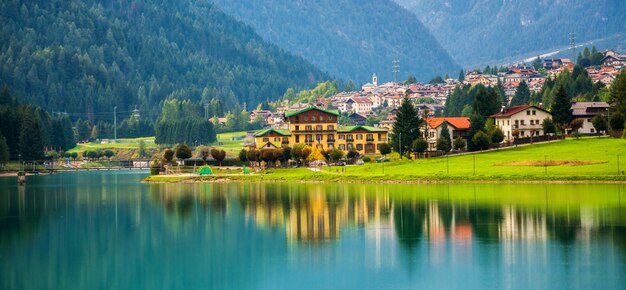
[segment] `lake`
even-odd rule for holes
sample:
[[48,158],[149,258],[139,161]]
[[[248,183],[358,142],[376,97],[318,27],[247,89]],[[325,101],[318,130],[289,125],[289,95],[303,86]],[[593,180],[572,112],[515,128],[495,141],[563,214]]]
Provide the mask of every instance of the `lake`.
[[272,183],[219,183],[151,184],[141,183],[146,171],[67,173],[48,176],[28,176],[26,186],[18,187],[15,177],[0,177],[0,289],[417,289],[625,289],[626,281],[626,184],[443,184],[427,185],[401,184],[393,185]]

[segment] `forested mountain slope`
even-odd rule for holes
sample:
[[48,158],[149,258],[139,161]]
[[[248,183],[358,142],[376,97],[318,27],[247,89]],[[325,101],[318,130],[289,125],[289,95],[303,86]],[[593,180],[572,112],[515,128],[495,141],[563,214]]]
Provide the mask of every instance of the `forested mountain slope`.
[[394,0],[399,4],[416,14],[421,21],[428,27],[440,42],[458,62],[465,66],[480,64],[487,64],[509,57],[566,47],[569,43],[569,32],[575,32],[577,43],[617,36],[623,39],[626,34],[626,0],[527,0],[523,1],[499,0]]
[[267,99],[274,99],[282,95],[289,87],[304,88],[330,78],[308,62],[264,41],[251,28],[227,15],[213,5],[203,1],[154,0],[31,0],[27,1],[8,0],[0,2],[0,84],[7,84],[14,94],[26,101],[41,105],[50,111],[86,112],[92,121],[104,112],[112,112],[114,105],[120,110],[130,111],[135,105],[146,111],[160,111],[160,102],[169,96],[193,100],[218,98],[226,105],[247,102],[249,107]]
[[372,73],[377,73],[381,81],[393,81],[392,62],[395,58],[400,61],[398,78],[404,80],[408,74],[413,74],[420,80],[427,81],[436,75],[442,75],[447,72],[458,73],[458,66],[416,17],[390,0],[318,0],[314,1],[274,0],[253,1],[233,0],[214,0],[223,10],[255,28],[263,38],[280,46],[289,51],[302,56],[320,68],[346,80],[351,79],[359,83],[370,81]]

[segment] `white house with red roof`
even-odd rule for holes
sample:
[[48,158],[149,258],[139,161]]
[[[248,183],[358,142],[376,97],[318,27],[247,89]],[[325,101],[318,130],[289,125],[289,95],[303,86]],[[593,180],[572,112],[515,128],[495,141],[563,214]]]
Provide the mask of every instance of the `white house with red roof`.
[[513,141],[516,134],[521,138],[544,135],[543,127],[542,124],[544,119],[552,119],[552,115],[548,111],[536,106],[522,105],[520,106],[515,106],[504,109],[500,112],[491,116],[494,120],[495,125],[501,129],[505,136],[504,141]]
[[423,129],[425,138],[428,144],[428,151],[437,151],[436,146],[437,140],[441,135],[443,124],[446,123],[448,128],[449,134],[451,137],[450,141],[452,145],[453,140],[459,137],[466,139],[466,135],[467,131],[470,127],[470,123],[469,118],[465,117],[435,117],[431,118],[427,118]]

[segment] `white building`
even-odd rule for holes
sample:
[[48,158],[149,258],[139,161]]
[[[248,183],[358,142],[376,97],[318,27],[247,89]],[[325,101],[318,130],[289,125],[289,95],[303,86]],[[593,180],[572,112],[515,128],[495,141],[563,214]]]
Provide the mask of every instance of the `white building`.
[[521,105],[523,106],[516,106],[504,109],[502,112],[490,116],[494,119],[496,125],[502,130],[505,136],[504,141],[513,141],[517,132],[519,138],[544,135],[542,124],[544,119],[551,119],[552,117],[550,113],[536,106]]
[[573,102],[571,107],[572,113],[574,119],[578,118],[583,120],[583,126],[577,131],[581,134],[596,134],[598,133],[595,129],[592,123],[592,118],[597,115],[602,113],[607,114],[609,107],[608,103],[604,102]]

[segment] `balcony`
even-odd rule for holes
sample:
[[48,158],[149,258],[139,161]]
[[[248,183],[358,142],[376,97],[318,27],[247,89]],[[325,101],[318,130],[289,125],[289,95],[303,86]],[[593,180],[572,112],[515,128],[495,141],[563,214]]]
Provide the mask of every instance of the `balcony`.
[[374,142],[375,139],[373,137],[371,138],[366,138],[366,142]]
[[328,139],[327,142],[330,143],[335,143],[335,139]]

